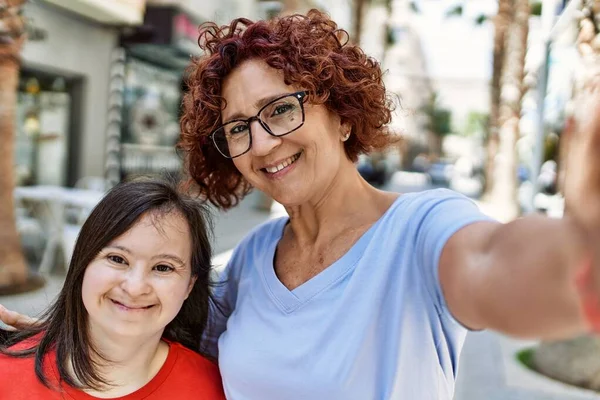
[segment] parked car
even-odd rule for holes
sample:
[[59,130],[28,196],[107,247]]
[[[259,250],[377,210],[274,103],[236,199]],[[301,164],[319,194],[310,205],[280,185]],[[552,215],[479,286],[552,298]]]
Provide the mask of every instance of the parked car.
[[449,185],[453,175],[454,171],[454,165],[447,161],[437,161],[439,162],[432,163],[427,172],[431,179],[432,184],[437,185]]
[[392,172],[385,160],[384,156],[380,155],[373,155],[369,156],[365,155],[361,155],[357,164],[357,168],[361,176],[368,182],[375,186],[382,186],[386,184]]

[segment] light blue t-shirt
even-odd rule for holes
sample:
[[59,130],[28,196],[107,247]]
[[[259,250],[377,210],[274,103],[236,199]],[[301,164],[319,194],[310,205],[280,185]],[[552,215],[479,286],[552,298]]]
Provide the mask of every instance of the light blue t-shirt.
[[219,363],[227,398],[234,400],[361,400],[390,399],[417,400],[450,400],[453,395],[457,364],[467,331],[449,314],[438,279],[438,261],[445,243],[458,229],[475,222],[489,220],[472,201],[449,190],[439,189],[400,196],[383,216],[366,232],[344,256],[309,281],[290,291],[277,279],[273,264],[275,251],[288,219],[283,218],[271,221],[259,227],[238,246],[225,270],[226,283],[219,290],[227,315],[226,328],[218,339]]

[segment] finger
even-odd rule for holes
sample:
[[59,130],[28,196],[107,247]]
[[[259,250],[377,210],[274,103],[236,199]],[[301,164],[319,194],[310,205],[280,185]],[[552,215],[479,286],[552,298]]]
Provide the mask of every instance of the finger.
[[36,320],[32,318],[22,314],[6,309],[4,306],[0,305],[0,321],[9,326],[12,330],[21,329],[28,327],[35,324]]

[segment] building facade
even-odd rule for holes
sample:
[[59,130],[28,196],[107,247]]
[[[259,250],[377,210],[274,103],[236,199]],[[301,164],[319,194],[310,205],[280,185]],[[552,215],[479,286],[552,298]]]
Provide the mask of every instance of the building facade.
[[[22,71],[19,88],[17,113],[16,156],[17,184],[22,185],[36,184],[73,185],[83,176],[102,174],[104,161],[104,138],[108,92],[108,74],[110,63],[110,55],[118,40],[118,30],[113,26],[80,14],[93,10],[93,1],[80,2],[92,8],[84,10],[70,9],[71,1],[60,2],[61,8],[51,2],[28,2],[24,9],[28,25],[29,36],[22,53]],[[111,23],[130,23],[115,17]],[[111,0],[99,3],[106,7]],[[138,7],[137,11],[141,18],[142,10]],[[97,13],[109,19],[107,14]]]
[[206,21],[225,23],[238,16],[257,18],[262,16],[255,0],[224,0],[217,2],[206,0],[42,0],[27,3],[24,10],[30,36],[22,53],[22,70],[18,96],[16,150],[17,185],[50,185],[73,186],[89,177],[107,178],[114,183],[132,174],[181,170],[181,161],[173,149],[179,134],[178,121],[182,90],[182,76],[191,56],[200,54],[197,44],[198,25]]

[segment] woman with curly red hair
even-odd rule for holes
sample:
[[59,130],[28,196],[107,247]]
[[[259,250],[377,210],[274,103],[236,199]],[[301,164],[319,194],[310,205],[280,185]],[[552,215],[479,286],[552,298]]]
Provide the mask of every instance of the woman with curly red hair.
[[[200,40],[205,55],[192,63],[182,119],[182,143],[189,176],[204,197],[222,210],[232,207],[253,188],[260,189],[285,206],[289,216],[259,226],[238,245],[223,272],[223,281],[215,293],[222,301],[224,315],[212,328],[214,335],[207,338],[217,353],[226,394],[229,399],[412,399],[427,400],[452,399],[460,352],[468,329],[490,328],[513,335],[553,339],[582,332],[588,327],[574,283],[581,262],[593,252],[592,239],[600,231],[598,218],[585,220],[582,215],[600,215],[597,202],[582,202],[591,195],[598,199],[598,186],[578,185],[571,198],[582,207],[575,216],[558,221],[534,216],[503,225],[483,215],[471,200],[445,189],[403,195],[376,190],[361,178],[354,164],[359,154],[386,147],[396,139],[386,131],[392,105],[384,87],[380,65],[346,40],[347,36],[324,14],[313,10],[306,16],[291,16],[269,21],[234,20],[229,26],[204,25]],[[598,165],[600,157],[580,146],[576,166]],[[586,130],[600,138],[600,128]],[[597,267],[600,257],[590,258]]]

